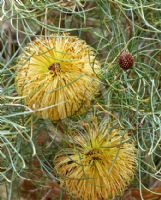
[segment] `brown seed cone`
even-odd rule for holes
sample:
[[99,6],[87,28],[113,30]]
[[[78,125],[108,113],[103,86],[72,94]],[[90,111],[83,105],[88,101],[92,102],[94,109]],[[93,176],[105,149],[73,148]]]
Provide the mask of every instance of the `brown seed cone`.
[[120,67],[124,70],[127,70],[133,67],[134,63],[134,56],[133,58],[132,54],[125,52],[121,53],[121,55],[119,57],[119,63]]

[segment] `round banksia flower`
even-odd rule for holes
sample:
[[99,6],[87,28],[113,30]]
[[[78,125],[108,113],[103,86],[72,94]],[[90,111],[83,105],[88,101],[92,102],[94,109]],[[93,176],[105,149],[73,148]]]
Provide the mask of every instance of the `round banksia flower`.
[[135,173],[136,163],[136,150],[133,142],[129,142],[129,137],[127,134],[121,135],[121,131],[117,130],[113,130],[110,134],[108,129],[101,129],[96,126],[93,128],[88,128],[86,134],[77,135],[70,138],[71,143],[70,148],[61,150],[58,154],[55,159],[55,168],[57,173],[60,178],[61,184],[66,190],[69,194],[74,196],[79,199],[87,200],[91,200],[110,199],[115,197],[121,195],[133,178]]
[[133,67],[134,61],[134,56],[133,58],[132,54],[125,52],[121,53],[121,55],[119,57],[119,64],[122,69],[127,70]]
[[90,102],[97,90],[99,85],[97,76],[100,66],[96,58],[94,51],[83,40],[65,33],[61,35],[51,35],[50,38],[41,38],[27,45],[19,59],[17,66],[16,86],[19,95],[24,96],[27,106],[36,111],[36,113],[39,117],[46,118],[53,120],[58,120],[72,115],[80,113],[90,106]]

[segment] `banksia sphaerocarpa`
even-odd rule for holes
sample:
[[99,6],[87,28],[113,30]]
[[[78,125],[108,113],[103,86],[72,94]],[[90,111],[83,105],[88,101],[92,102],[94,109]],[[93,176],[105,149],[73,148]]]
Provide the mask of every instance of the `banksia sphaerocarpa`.
[[64,187],[69,194],[74,196],[79,199],[86,200],[98,200],[103,199],[107,200],[115,197],[121,195],[130,183],[134,176],[136,167],[136,150],[133,142],[129,142],[129,137],[126,133],[122,136],[120,130],[114,130],[110,133],[108,129],[102,128],[98,128],[98,126],[88,128],[87,132],[83,134],[77,133],[77,135],[70,138],[71,146],[67,149],[63,149],[55,158],[54,162],[56,171],[60,179],[62,187]]
[[126,52],[122,52],[120,56],[119,57],[119,63],[120,67],[124,70],[127,70],[133,67],[134,63],[134,58],[132,54]]
[[97,91],[99,83],[97,76],[100,66],[98,61],[96,60],[94,51],[83,40],[65,33],[60,35],[52,35],[47,38],[41,38],[27,45],[19,59],[17,66],[16,86],[19,95],[24,96],[27,106],[36,111],[36,113],[39,117],[46,118],[53,120],[58,120],[72,115],[81,113],[90,106],[90,102],[94,95]]

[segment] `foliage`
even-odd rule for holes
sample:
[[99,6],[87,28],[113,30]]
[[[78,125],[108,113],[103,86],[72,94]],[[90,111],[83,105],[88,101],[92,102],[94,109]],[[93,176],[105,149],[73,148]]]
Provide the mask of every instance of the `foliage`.
[[[129,132],[131,138],[135,140],[138,151],[138,167],[136,178],[123,198],[124,199],[135,197],[137,199],[148,199],[147,195],[151,195],[150,199],[154,198],[158,199],[161,194],[161,187],[160,183],[161,175],[161,166],[160,155],[161,147],[160,143],[161,139],[161,87],[160,83],[161,71],[161,20],[160,16],[161,8],[160,0],[141,0],[137,1],[123,0],[84,0],[68,1],[62,0],[58,1],[50,0],[2,0],[0,3],[0,27],[0,130],[0,159],[1,163],[0,168],[0,182],[6,185],[7,190],[6,195],[3,199],[18,199],[27,191],[29,199],[44,199],[48,197],[53,198],[54,194],[57,198],[64,199],[63,192],[57,185],[58,181],[53,170],[53,161],[55,154],[64,146],[63,135],[71,126],[75,129],[79,128],[79,121],[90,121],[94,115],[98,117],[100,121],[104,120],[107,124],[112,122],[116,125]],[[71,35],[75,35],[84,40],[95,49],[98,58],[102,66],[102,73],[99,77],[101,85],[100,92],[94,100],[93,105],[87,114],[76,116],[55,123],[48,120],[37,119],[33,114],[35,112],[23,104],[23,98],[18,96],[15,87],[14,79],[16,74],[15,69],[17,58],[23,52],[25,45],[42,35],[47,36],[53,33],[60,33],[68,31]],[[128,51],[135,57],[135,64],[133,68],[127,71],[123,71],[119,66],[118,61],[119,54],[125,50]],[[14,187],[15,183],[20,185],[19,191]],[[24,183],[24,177],[27,181],[28,187]],[[32,190],[36,191],[34,196]],[[33,181],[31,186],[30,178]],[[36,164],[32,162],[36,159]]]

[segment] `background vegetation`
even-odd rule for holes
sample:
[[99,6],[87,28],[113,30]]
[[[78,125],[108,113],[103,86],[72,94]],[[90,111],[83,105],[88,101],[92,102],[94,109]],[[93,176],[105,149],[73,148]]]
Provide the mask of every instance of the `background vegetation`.
[[[104,119],[108,123],[112,121],[123,129],[127,130],[135,141],[138,149],[138,167],[135,179],[124,195],[121,199],[150,199],[161,199],[161,162],[160,158],[161,146],[161,36],[161,5],[160,0],[88,0],[63,0],[59,1],[49,0],[1,0],[0,5],[0,113],[0,181],[3,193],[0,194],[2,200],[9,199],[26,199],[35,200],[66,199],[67,197],[64,191],[59,187],[59,183],[53,171],[53,161],[55,153],[63,146],[62,135],[68,127],[78,128],[80,120],[91,120],[92,113],[100,119]],[[102,66],[102,77],[99,79],[102,84],[100,93],[93,102],[93,106],[87,114],[75,117],[54,123],[48,120],[42,120],[35,118],[32,114],[34,112],[24,105],[21,97],[17,95],[14,82],[17,58],[27,43],[42,35],[46,36],[53,33],[60,33],[63,32],[68,32],[83,39],[94,48]],[[127,50],[135,57],[135,64],[133,68],[127,71],[122,70],[118,63],[118,57],[123,50]]]

